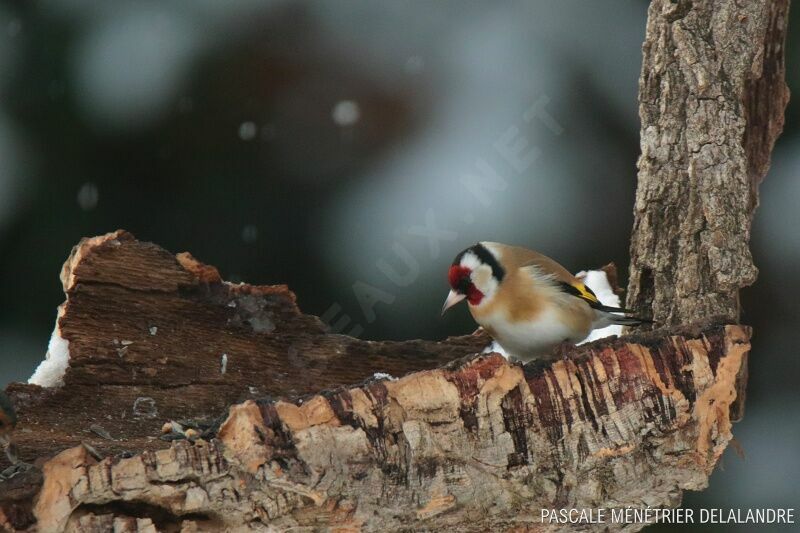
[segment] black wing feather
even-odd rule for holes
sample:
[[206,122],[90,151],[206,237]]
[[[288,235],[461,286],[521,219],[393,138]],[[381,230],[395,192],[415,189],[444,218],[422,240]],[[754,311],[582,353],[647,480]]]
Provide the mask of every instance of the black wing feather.
[[[595,299],[593,300],[585,297],[578,288],[566,282],[560,282],[559,285],[560,289],[564,292],[582,299],[588,303],[592,308],[600,311],[614,313],[632,313],[632,311],[625,308],[608,306],[601,303],[592,289],[585,285],[584,286],[587,292],[589,292]],[[652,322],[650,320],[636,317],[636,319],[645,322]]]

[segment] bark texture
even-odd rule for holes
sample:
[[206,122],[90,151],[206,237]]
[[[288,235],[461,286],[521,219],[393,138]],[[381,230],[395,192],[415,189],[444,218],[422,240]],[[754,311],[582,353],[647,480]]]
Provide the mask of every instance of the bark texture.
[[739,317],[738,290],[755,282],[757,271],[748,248],[752,215],[758,203],[758,187],[768,168],[773,145],[782,129],[789,92],[784,80],[784,47],[789,0],[653,0],[649,8],[640,84],[641,151],[632,240],[628,307],[650,314],[661,325],[674,325],[719,315],[734,323]]
[[[44,465],[45,482],[33,513],[45,531],[137,531],[148,530],[257,531],[324,528],[341,531],[388,531],[408,529],[486,531],[534,525],[543,507],[652,506],[678,505],[682,489],[701,489],[731,436],[729,415],[749,347],[747,329],[733,325],[662,338],[618,340],[584,349],[574,360],[539,369],[522,368],[495,354],[458,362],[446,368],[415,373],[398,380],[381,379],[300,400],[252,401],[234,405],[215,440],[177,443],[168,449],[98,462],[82,447],[68,449]],[[642,524],[611,524],[611,529],[638,529]]]
[[[438,342],[369,342],[326,333],[317,319],[299,312],[287,288],[227,284],[213,268],[182,254],[172,255],[123,231],[81,241],[61,272],[67,300],[60,310],[56,333],[69,342],[70,364],[59,388],[14,384],[8,390],[21,418],[14,436],[23,458],[38,466],[0,482],[0,524],[10,529],[47,531],[253,531],[297,527],[379,531],[407,528],[448,528],[479,531],[537,524],[541,507],[675,506],[683,489],[700,489],[731,437],[730,424],[741,413],[750,330],[741,326],[710,325],[595,342],[576,349],[570,360],[548,365],[517,366],[494,354],[477,355],[489,340],[480,334]],[[189,417],[212,420],[194,433],[172,431],[160,438],[163,423]],[[372,376],[386,370],[402,379]],[[637,529],[640,524],[618,524],[611,527]]]
[[103,454],[165,446],[157,437],[164,421],[191,418],[207,419],[222,416],[231,403],[268,396],[300,396],[340,385],[359,382],[377,371],[395,375],[439,366],[482,349],[489,342],[484,334],[453,338],[443,342],[405,341],[372,342],[326,333],[326,327],[317,317],[301,313],[287,286],[256,286],[223,282],[215,268],[196,261],[187,253],[174,255],[155,244],[137,241],[129,232],[120,231],[84,240],[74,248],[60,275],[67,300],[60,306],[54,335],[68,342],[70,362],[61,387],[44,388],[33,385],[11,384],[7,391],[24,420],[25,431],[17,431],[16,439],[22,459],[28,461],[85,441]]

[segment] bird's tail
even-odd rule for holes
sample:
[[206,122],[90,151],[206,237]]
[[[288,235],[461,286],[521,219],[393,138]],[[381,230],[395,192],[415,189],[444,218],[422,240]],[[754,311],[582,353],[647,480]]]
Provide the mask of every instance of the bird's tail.
[[643,324],[651,324],[655,321],[646,318],[634,316],[630,316],[631,311],[627,309],[608,306],[600,305],[595,307],[596,311],[602,316],[603,321],[610,325],[612,324],[619,325],[631,326]]
[[612,323],[618,325],[627,325],[631,326],[643,324],[652,324],[655,322],[649,319],[633,316],[618,315],[614,315],[609,313],[609,319],[611,319]]

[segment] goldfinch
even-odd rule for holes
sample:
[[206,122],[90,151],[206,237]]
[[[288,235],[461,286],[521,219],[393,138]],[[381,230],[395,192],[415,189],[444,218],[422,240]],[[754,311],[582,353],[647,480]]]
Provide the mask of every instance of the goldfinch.
[[591,289],[554,260],[528,249],[491,242],[480,242],[457,254],[449,270],[448,279],[451,289],[442,308],[442,313],[466,298],[473,317],[511,357],[522,361],[556,358],[552,349],[565,342],[576,343],[587,337],[592,330],[612,325],[635,325],[651,321],[624,315],[628,310],[603,305]]

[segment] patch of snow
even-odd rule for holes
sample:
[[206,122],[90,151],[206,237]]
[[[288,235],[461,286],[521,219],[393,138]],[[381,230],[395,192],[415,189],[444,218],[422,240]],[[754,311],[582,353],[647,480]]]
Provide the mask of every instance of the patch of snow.
[[228,359],[228,355],[224,352],[221,357],[220,370],[221,374],[223,375],[226,373],[227,369]]
[[247,141],[254,139],[257,133],[257,127],[255,123],[251,121],[247,121],[240,124],[238,132],[240,139]]
[[63,377],[69,365],[70,354],[69,353],[69,341],[61,337],[59,328],[57,322],[49,342],[45,360],[40,363],[31,377],[29,378],[28,383],[38,385],[44,387],[55,387],[63,384]]
[[87,182],[82,185],[77,194],[77,201],[80,208],[84,211],[89,211],[93,209],[97,206],[99,199],[99,192],[97,186],[93,183]]
[[482,354],[493,353],[497,353],[503,356],[504,358],[509,359],[509,355],[497,341],[492,341],[492,343],[487,346],[483,351]]
[[157,326],[152,326],[149,328],[149,332],[151,336],[155,336],[157,334],[158,328]]
[[377,372],[376,372],[373,376],[374,379],[384,379],[392,381],[394,381],[398,379],[387,373]]
[[242,241],[248,244],[254,243],[258,237],[258,228],[254,225],[246,225],[242,230]]
[[350,100],[344,100],[337,102],[332,111],[332,120],[339,126],[345,127],[353,125],[359,121],[361,113],[360,108],[357,102]]
[[[585,285],[593,291],[602,304],[614,307],[620,307],[621,304],[619,296],[614,292],[608,281],[606,273],[601,270],[580,271],[576,276],[583,281]],[[612,325],[604,328],[593,330],[586,339],[577,344],[582,344],[614,335],[618,336],[622,335],[623,326],[619,325]]]

